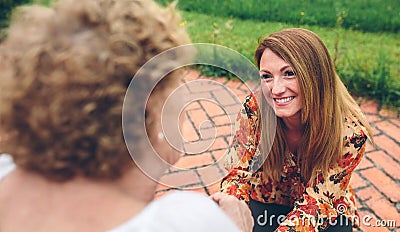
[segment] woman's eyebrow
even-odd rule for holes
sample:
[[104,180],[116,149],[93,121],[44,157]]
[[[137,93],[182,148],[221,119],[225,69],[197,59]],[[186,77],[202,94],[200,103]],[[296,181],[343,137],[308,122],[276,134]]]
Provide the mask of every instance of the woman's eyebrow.
[[291,68],[290,65],[287,65],[283,66],[280,70],[281,72],[288,68]]
[[260,72],[271,73],[271,72],[265,69],[261,69]]
[[[281,72],[288,68],[292,68],[291,67],[290,65],[286,65],[280,68],[280,72]],[[271,72],[265,69],[260,69],[260,72],[272,73]]]

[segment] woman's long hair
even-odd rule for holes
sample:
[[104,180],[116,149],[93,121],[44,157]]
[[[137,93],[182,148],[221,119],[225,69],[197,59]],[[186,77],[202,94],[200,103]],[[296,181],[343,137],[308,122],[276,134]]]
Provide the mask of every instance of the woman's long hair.
[[[337,74],[327,48],[318,36],[309,30],[297,28],[292,28],[271,34],[260,42],[255,52],[255,60],[259,68],[263,51],[268,48],[290,65],[294,70],[299,83],[301,94],[304,100],[301,115],[302,122],[305,127],[302,139],[297,152],[297,160],[303,181],[313,180],[320,173],[326,175],[330,166],[334,164],[341,157],[343,150],[343,121],[345,117],[361,126],[371,142],[371,130],[368,122],[355,101],[351,96]],[[282,119],[278,117],[275,136],[272,140],[268,138],[267,127],[269,118],[266,116],[261,118],[261,134],[260,149],[263,154],[268,154],[263,165],[265,174],[274,180],[279,181],[288,147],[284,136]],[[269,106],[264,96],[260,93],[259,105],[262,113],[266,111]],[[268,146],[268,141],[273,141],[272,146]]]

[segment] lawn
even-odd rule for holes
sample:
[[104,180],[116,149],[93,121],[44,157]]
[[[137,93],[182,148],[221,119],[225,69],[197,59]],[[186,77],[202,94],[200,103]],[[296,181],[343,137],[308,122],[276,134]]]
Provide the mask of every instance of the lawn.
[[[383,31],[396,33],[400,31],[400,1],[396,0],[298,0],[222,0],[218,1],[206,0],[179,0],[178,5],[179,9],[192,12],[196,12],[210,15],[227,17],[231,16],[241,19],[252,19],[261,21],[282,22],[301,25],[305,24],[312,25],[317,25],[325,27],[334,27],[339,24],[345,28],[373,32],[378,32]],[[156,0],[161,3],[165,4],[173,0]]]
[[[363,0],[342,0],[338,1],[326,0],[295,1],[291,0],[272,1],[268,0],[227,0],[221,1],[199,0],[179,0],[177,9],[182,9],[183,23],[191,37],[193,42],[212,43],[226,46],[239,52],[252,61],[253,53],[259,39],[273,32],[290,27],[300,27],[312,30],[320,36],[326,44],[334,60],[339,74],[353,95],[373,98],[384,104],[396,107],[400,110],[400,0],[371,0],[367,2]],[[230,77],[232,75],[223,70],[208,67],[203,70],[205,74]],[[11,5],[15,5],[25,1],[47,5],[51,4],[55,0],[15,0]],[[156,0],[162,3],[172,2],[169,0]],[[5,21],[0,21],[1,25],[6,25]]]
[[230,17],[219,17],[194,12],[182,11],[183,23],[191,37],[193,42],[213,43],[223,45],[233,49],[239,52],[251,60],[253,60],[253,52],[257,45],[257,40],[275,31],[291,27],[300,27],[312,30],[320,36],[326,44],[331,53],[332,57],[336,59],[337,70],[353,95],[370,97],[378,100],[384,104],[400,107],[400,34],[384,32],[374,33],[344,29],[340,27],[333,28],[327,27],[303,25],[297,25],[273,22],[264,22],[256,20],[246,20]]

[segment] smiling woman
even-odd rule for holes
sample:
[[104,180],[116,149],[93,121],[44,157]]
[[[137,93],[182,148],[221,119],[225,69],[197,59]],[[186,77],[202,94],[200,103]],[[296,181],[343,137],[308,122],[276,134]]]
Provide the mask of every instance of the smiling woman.
[[266,48],[262,56],[260,62],[260,76],[264,81],[261,82],[261,86],[263,90],[263,94],[268,97],[270,91],[274,102],[276,116],[285,120],[285,124],[289,126],[289,119],[294,120],[293,124],[301,125],[301,117],[300,111],[303,106],[303,101],[299,89],[299,82],[292,67],[270,49]]
[[[228,174],[221,183],[221,190],[249,203],[256,223],[254,231],[262,230],[295,231],[303,230],[310,231],[325,229],[336,231],[351,231],[351,225],[357,226],[357,211],[354,200],[354,194],[349,184],[352,172],[362,159],[367,139],[372,140],[369,125],[358,106],[349,94],[336,72],[333,63],[324,43],[315,33],[305,29],[293,28],[273,33],[260,42],[255,52],[255,59],[260,71],[262,93],[248,96],[238,116],[235,135],[229,150],[227,162]],[[275,213],[275,218],[282,218],[279,222],[260,223],[260,219],[266,211]],[[277,120],[276,130],[271,132],[271,118],[276,116]],[[270,116],[271,108],[275,112],[275,116]]]

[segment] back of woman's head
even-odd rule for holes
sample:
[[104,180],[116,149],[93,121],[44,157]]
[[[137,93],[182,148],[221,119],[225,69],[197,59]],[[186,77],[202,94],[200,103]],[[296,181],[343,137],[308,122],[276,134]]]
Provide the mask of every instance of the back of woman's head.
[[[59,3],[52,8],[33,6],[20,8],[15,14],[8,33],[8,37],[0,47],[0,60],[2,87],[0,99],[1,129],[1,142],[0,151],[10,153],[17,165],[39,173],[51,179],[66,180],[78,175],[94,178],[118,178],[130,164],[130,158],[124,142],[121,125],[122,106],[126,90],[133,76],[144,63],[159,53],[176,46],[189,42],[187,34],[179,25],[179,17],[172,8],[162,9],[152,1],[136,0],[113,1],[109,0],[67,0]],[[161,87],[172,84],[176,81],[173,74],[159,82]],[[131,138],[141,141],[144,134],[132,132]],[[135,97],[142,100],[146,94],[137,90]],[[139,100],[136,106],[130,106],[133,111],[143,108]],[[139,122],[132,120],[132,129]],[[143,85],[152,85],[154,79]]]

